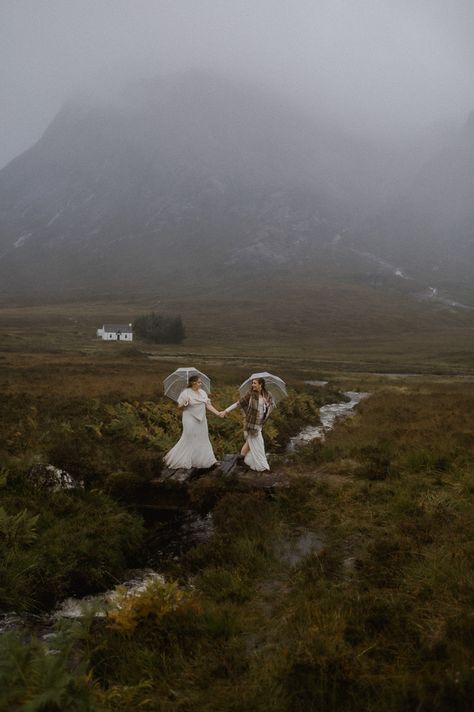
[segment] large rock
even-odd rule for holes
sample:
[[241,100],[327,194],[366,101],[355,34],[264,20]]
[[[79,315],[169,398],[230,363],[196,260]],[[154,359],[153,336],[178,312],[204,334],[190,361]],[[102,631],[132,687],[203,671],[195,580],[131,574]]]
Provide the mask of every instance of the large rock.
[[49,489],[53,491],[82,488],[84,487],[83,482],[74,478],[65,470],[58,468],[51,464],[37,464],[32,467],[28,473],[28,480],[38,489]]

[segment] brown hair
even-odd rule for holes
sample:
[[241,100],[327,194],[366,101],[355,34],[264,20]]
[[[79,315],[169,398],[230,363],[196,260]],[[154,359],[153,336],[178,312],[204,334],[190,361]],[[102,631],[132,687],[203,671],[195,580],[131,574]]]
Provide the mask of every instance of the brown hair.
[[[255,380],[260,384],[262,388],[261,392],[263,396],[264,396],[268,399],[269,394],[266,388],[265,381],[266,380],[262,377],[257,377],[259,378],[252,379],[252,381]],[[248,389],[247,395],[251,395],[253,391],[252,390],[252,386],[250,383],[249,391]]]
[[198,374],[194,374],[188,377],[188,386],[192,386],[192,384],[200,379],[200,377]]

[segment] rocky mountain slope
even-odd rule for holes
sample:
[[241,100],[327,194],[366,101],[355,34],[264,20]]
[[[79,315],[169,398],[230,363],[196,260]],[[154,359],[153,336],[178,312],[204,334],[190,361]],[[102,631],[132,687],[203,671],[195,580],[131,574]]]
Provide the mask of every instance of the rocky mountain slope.
[[94,296],[145,294],[158,288],[179,295],[201,294],[211,288],[238,294],[239,284],[259,296],[253,275],[291,271],[299,282],[324,279],[324,283],[365,284],[368,289],[391,287],[415,293],[428,288],[434,280],[452,287],[458,278],[467,284],[473,273],[474,121],[426,164],[412,184],[415,155],[401,167],[400,156],[352,138],[295,111],[280,99],[252,86],[193,71],[135,84],[111,101],[79,100],[64,107],[37,143],[0,172],[0,298],[43,297],[89,298]]
[[217,275],[227,282],[241,273],[284,265],[295,267],[312,261],[317,269],[332,268],[331,241],[337,232],[367,214],[386,197],[387,187],[381,176],[386,170],[382,156],[371,148],[298,114],[278,99],[247,85],[193,72],[133,85],[116,100],[102,103],[83,101],[64,107],[39,142],[0,171],[0,275],[3,295],[61,293],[84,295],[122,291],[146,291],[159,283],[196,285]]
[[369,253],[397,266],[404,275],[461,298],[467,298],[474,306],[474,112],[462,130],[443,146],[423,165],[414,179],[396,200],[391,201],[383,211],[376,212],[347,236],[345,247],[363,253]]

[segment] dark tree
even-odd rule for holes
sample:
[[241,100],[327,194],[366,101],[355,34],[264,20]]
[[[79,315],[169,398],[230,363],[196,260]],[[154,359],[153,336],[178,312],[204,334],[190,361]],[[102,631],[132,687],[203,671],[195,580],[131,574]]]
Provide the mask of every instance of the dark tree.
[[152,312],[150,314],[139,316],[133,323],[134,332],[140,337],[148,341],[155,343],[181,343],[185,337],[185,329],[180,315],[175,317],[159,315]]

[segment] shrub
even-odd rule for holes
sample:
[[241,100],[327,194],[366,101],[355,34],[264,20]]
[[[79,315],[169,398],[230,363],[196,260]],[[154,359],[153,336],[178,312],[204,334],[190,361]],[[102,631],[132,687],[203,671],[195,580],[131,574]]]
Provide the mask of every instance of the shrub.
[[72,646],[76,642],[70,634],[64,638],[60,635],[55,636],[55,654],[43,643],[34,639],[27,642],[12,634],[0,635],[0,710],[6,712],[17,710],[32,712],[63,712],[68,709],[78,712],[100,712],[93,700],[93,686],[86,669],[87,661],[78,659],[77,653],[74,654],[74,666],[71,665]]
[[4,508],[0,506],[0,606],[6,608],[30,608],[32,604],[31,595],[31,582],[35,574],[36,564],[35,555],[31,547],[37,536],[36,527],[39,515],[32,516],[25,510],[13,515],[9,515]]
[[62,597],[72,594],[81,595],[109,587],[116,577],[121,576],[143,541],[143,526],[141,518],[125,511],[103,493],[68,492],[30,493],[28,511],[19,511],[14,495],[7,501],[8,511],[0,510],[0,606],[18,611],[52,606]]
[[384,480],[391,475],[391,457],[386,447],[380,446],[368,445],[360,448],[360,453],[363,459],[363,462],[356,472],[357,476],[361,478],[365,478],[369,480]]
[[181,343],[185,337],[185,329],[180,315],[174,317],[161,315],[151,312],[150,314],[139,316],[133,323],[133,327],[136,334],[146,340],[155,343]]
[[158,626],[169,616],[182,616],[191,612],[200,614],[202,609],[196,593],[179,588],[178,584],[174,582],[165,582],[158,579],[149,581],[143,590],[131,594],[119,586],[114,603],[114,609],[108,612],[108,619],[111,626],[122,633],[132,634],[139,625],[144,624],[148,625],[153,624]]

